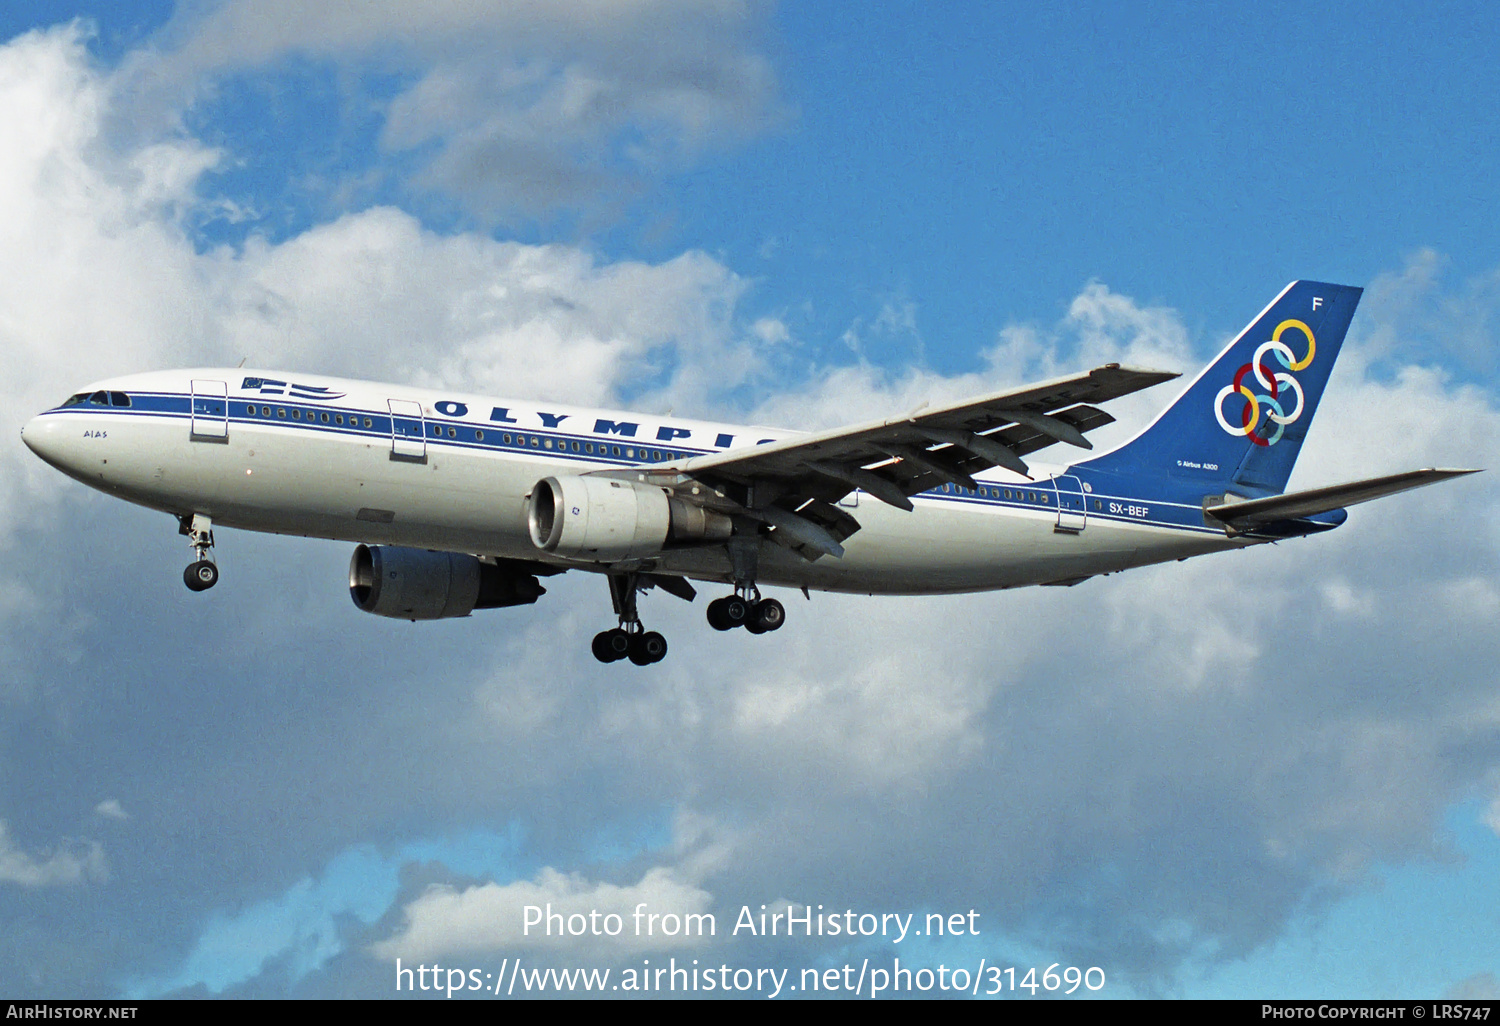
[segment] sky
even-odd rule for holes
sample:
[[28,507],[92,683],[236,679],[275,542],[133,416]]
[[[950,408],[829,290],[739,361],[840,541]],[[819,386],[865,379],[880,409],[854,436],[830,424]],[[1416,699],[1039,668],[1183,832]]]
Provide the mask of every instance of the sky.
[[[0,10],[0,482],[0,993],[10,997],[396,997],[399,965],[639,969],[673,960],[777,971],[852,965],[1099,967],[1105,997],[1495,997],[1500,994],[1500,522],[1495,471],[1357,508],[1337,533],[1051,588],[931,599],[782,594],[791,615],[775,637],[711,632],[695,605],[652,593],[642,612],[672,643],[666,661],[641,671],[594,663],[587,640],[613,620],[599,579],[553,578],[537,605],[418,625],[362,615],[344,595],[347,545],[219,531],[220,586],[197,596],[180,586],[188,551],[170,519],[87,490],[47,468],[19,444],[20,424],[96,378],[148,369],[249,364],[792,428],[828,427],[1114,361],[1192,373],[1294,277],[1362,285],[1366,292],[1290,486],[1297,489],[1427,466],[1500,467],[1500,246],[1492,195],[1500,170],[1500,14],[1478,2],[1393,11],[1364,4],[775,5],[729,0],[443,0],[312,6],[281,1],[22,3]],[[729,936],[740,910],[793,904],[882,915],[977,914],[977,933],[938,938]],[[714,914],[717,937],[523,937],[524,907]],[[1124,438],[1172,397],[1160,388],[1115,402],[1102,442]]]

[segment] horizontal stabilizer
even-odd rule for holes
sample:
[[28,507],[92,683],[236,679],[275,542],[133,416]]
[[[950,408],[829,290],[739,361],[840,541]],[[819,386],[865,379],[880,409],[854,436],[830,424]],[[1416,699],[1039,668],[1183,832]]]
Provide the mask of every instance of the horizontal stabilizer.
[[1304,518],[1456,477],[1478,472],[1472,469],[1437,469],[1429,468],[1344,484],[1251,500],[1240,500],[1230,497],[1223,504],[1205,506],[1205,513],[1237,533],[1248,531],[1273,522]]

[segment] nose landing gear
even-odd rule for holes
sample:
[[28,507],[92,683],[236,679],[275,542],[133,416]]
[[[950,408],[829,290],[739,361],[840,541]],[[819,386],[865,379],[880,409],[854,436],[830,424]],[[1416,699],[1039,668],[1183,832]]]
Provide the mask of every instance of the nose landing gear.
[[179,533],[188,537],[197,558],[185,568],[183,576],[185,585],[192,591],[199,592],[213,587],[219,581],[219,572],[212,555],[214,543],[210,517],[195,514],[190,517],[179,516]]

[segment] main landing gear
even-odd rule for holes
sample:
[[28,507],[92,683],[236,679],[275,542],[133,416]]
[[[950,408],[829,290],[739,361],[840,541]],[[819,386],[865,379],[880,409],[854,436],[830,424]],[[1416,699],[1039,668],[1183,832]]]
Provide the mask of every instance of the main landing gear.
[[729,542],[728,549],[733,569],[734,594],[715,600],[709,604],[707,611],[708,622],[715,630],[726,631],[742,626],[752,634],[762,634],[778,630],[785,622],[786,614],[784,606],[775,599],[762,599],[755,582],[758,568],[758,547],[753,539],[735,538]]
[[614,608],[619,620],[619,627],[601,632],[592,640],[592,653],[600,662],[607,663],[627,658],[636,665],[643,666],[660,661],[666,654],[668,645],[664,637],[659,632],[643,630],[637,611],[637,598],[640,588],[640,574],[632,573],[610,574],[608,578]]
[[185,568],[183,576],[185,585],[192,591],[199,592],[211,588],[218,582],[219,572],[212,554],[214,543],[210,517],[195,514],[190,517],[179,516],[179,533],[188,537],[197,558]]
[[[637,611],[637,595],[643,591],[656,586],[689,602],[696,596],[693,587],[680,577],[620,569],[608,574],[611,597],[620,624],[617,628],[600,632],[592,641],[592,652],[600,662],[608,663],[626,659],[642,667],[659,661],[666,655],[667,643],[661,634],[643,629]],[[754,635],[779,630],[785,624],[786,610],[776,599],[763,599],[755,583],[757,552],[754,540],[733,539],[728,546],[733,565],[734,594],[709,602],[707,613],[709,624],[721,632],[741,626]]]
[[711,601],[707,609],[707,620],[715,630],[726,631],[742,626],[753,635],[776,631],[785,623],[786,613],[783,605],[775,599],[761,599],[758,589],[752,585],[736,587],[736,594]]

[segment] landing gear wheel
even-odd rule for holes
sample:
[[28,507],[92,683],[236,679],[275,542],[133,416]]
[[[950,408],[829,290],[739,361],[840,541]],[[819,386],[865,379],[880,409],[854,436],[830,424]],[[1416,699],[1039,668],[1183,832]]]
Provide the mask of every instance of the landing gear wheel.
[[755,605],[751,621],[747,623],[747,629],[753,623],[760,628],[754,633],[761,633],[775,631],[784,625],[786,616],[784,606],[778,601],[774,599],[767,599]]
[[736,595],[717,600],[723,603],[721,607],[723,619],[732,628],[744,625],[751,616],[751,605],[744,599]]
[[196,592],[203,591],[213,587],[219,579],[219,571],[214,563],[207,561],[200,561],[189,564],[184,570],[184,582],[189,589]]
[[727,599],[721,598],[710,602],[707,609],[707,619],[710,626],[719,631],[728,631],[735,626],[729,619],[725,610]]
[[631,638],[624,630],[617,628],[601,632],[594,637],[592,644],[593,655],[601,662],[606,663],[613,662],[625,657],[631,650]]
[[667,649],[666,639],[660,633],[652,631],[637,635],[630,639],[628,657],[636,665],[643,666],[660,661],[665,656]]
[[591,649],[594,656],[600,663],[608,663],[614,661],[615,657],[609,649],[607,636],[609,632],[605,631],[595,635],[591,644]]

